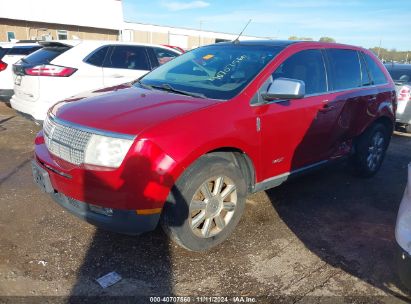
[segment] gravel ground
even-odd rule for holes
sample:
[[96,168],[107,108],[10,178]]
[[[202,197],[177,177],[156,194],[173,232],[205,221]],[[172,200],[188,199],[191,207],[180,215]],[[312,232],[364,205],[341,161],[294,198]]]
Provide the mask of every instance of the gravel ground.
[[[192,253],[178,247],[167,239],[161,229],[136,237],[124,236],[100,230],[79,220],[57,206],[47,195],[40,192],[32,181],[30,165],[35,134],[41,128],[19,116],[4,103],[0,104],[0,302],[55,301],[75,302],[78,296],[153,296],[166,295],[189,296],[260,296],[256,302],[346,303],[406,303],[411,301],[409,294],[400,284],[396,274],[394,228],[396,215],[406,182],[407,165],[411,160],[411,138],[399,133],[395,134],[380,172],[373,179],[361,179],[351,176],[346,166],[342,164],[324,169],[289,182],[275,189],[248,196],[245,214],[233,235],[221,245],[205,253]],[[94,280],[111,271],[117,271],[123,278],[119,283],[103,290]],[[56,298],[40,298],[40,296],[52,296]]]

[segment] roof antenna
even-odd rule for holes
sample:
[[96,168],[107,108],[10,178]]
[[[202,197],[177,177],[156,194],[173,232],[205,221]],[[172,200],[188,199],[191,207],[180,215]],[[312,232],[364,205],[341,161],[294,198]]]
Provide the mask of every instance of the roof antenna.
[[252,19],[249,19],[248,23],[247,23],[236,39],[231,42],[234,44],[235,44],[239,43],[239,39],[243,33],[250,23],[251,23]]

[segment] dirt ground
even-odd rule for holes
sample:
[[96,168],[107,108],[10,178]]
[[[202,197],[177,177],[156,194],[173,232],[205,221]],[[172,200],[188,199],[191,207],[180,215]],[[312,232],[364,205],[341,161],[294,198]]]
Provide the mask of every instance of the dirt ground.
[[[178,247],[167,239],[161,229],[136,237],[125,236],[99,230],[64,211],[47,196],[39,191],[32,181],[30,164],[33,148],[33,140],[40,127],[18,115],[4,103],[0,103],[0,302],[33,301],[57,301],[74,302],[80,296],[241,296],[261,296],[254,299],[258,302],[311,303],[405,303],[411,301],[409,294],[401,285],[396,275],[394,230],[396,215],[406,182],[407,165],[411,160],[411,137],[399,133],[395,134],[380,172],[372,179],[362,179],[351,176],[345,164],[330,167],[289,182],[275,189],[249,196],[245,214],[232,236],[220,246],[205,253],[192,253]],[[94,280],[111,271],[119,273],[123,279],[113,286],[103,289]]]

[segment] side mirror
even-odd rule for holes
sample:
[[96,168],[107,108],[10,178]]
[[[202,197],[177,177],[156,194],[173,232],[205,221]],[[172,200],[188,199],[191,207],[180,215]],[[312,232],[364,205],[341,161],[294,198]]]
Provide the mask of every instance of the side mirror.
[[304,97],[305,93],[305,85],[304,81],[299,80],[295,79],[283,78],[278,78],[274,80],[266,93],[261,93],[262,98],[267,101],[272,101],[278,99],[299,99]]

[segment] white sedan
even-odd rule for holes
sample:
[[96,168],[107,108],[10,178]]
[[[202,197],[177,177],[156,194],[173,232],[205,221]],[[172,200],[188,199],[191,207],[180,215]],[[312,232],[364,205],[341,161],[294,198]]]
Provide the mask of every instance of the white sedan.
[[43,48],[26,57],[13,65],[14,81],[14,94],[11,100],[11,106],[17,111],[27,115],[37,121],[43,121],[49,108],[58,102],[82,92],[122,84],[137,79],[161,64],[181,54],[177,51],[166,46],[110,41],[63,40],[65,41],[48,41],[40,42]]

